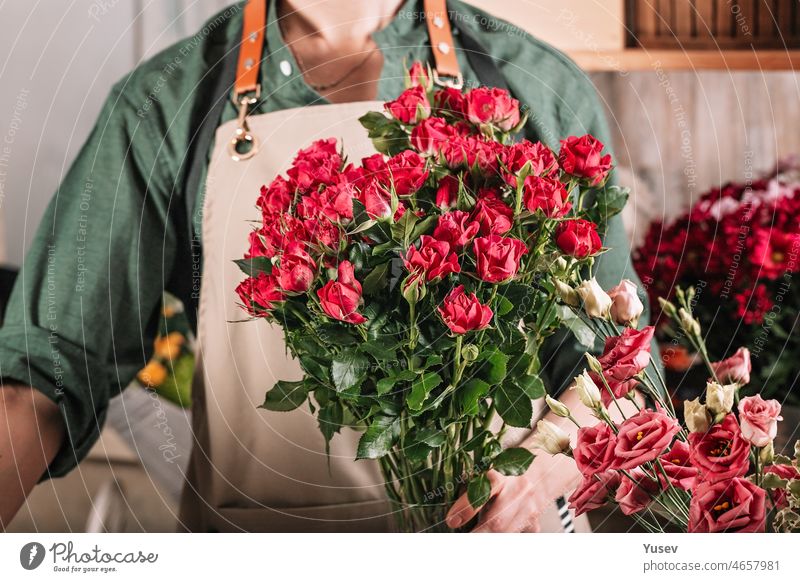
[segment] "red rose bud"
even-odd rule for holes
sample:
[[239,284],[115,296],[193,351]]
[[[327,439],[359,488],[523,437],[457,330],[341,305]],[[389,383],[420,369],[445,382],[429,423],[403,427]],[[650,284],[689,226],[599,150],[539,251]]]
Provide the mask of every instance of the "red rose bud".
[[367,319],[357,312],[361,298],[362,286],[355,278],[353,265],[348,261],[341,261],[338,266],[338,276],[336,281],[330,281],[317,291],[323,311],[332,318],[349,323],[356,324],[364,323]]
[[469,213],[462,211],[451,211],[439,217],[438,224],[433,233],[433,237],[438,240],[448,242],[454,250],[460,250],[466,246],[478,233],[480,226],[478,223],[471,220]]
[[319,185],[327,185],[335,183],[339,179],[342,163],[342,159],[337,150],[337,142],[334,137],[313,142],[309,147],[299,151],[293,162],[292,167],[287,170],[287,174],[301,191],[316,191]]
[[741,346],[733,356],[722,361],[711,364],[717,377],[723,384],[733,383],[744,385],[750,383],[751,362],[750,353],[747,348]]
[[[621,398],[634,388],[637,382],[635,376],[644,370],[650,362],[651,341],[654,333],[654,326],[648,326],[641,330],[627,328],[618,336],[607,337],[603,354],[597,361],[602,368],[603,377],[616,398]],[[610,405],[611,397],[606,389],[600,389],[604,405]],[[594,371],[589,374],[598,386],[603,387],[603,379]]]
[[465,108],[464,94],[460,91],[450,87],[437,91],[434,95],[434,103],[436,108],[442,113],[459,116],[463,115]]
[[428,235],[422,235],[420,239],[419,248],[410,246],[404,259],[404,265],[409,272],[421,271],[425,273],[427,282],[435,283],[452,273],[460,273],[460,268],[457,255],[452,251],[449,242],[438,240]]
[[279,175],[269,186],[262,186],[259,197],[256,205],[261,209],[263,214],[269,216],[275,215],[289,210],[294,194],[294,185],[289,182]]
[[499,153],[506,171],[504,175],[505,181],[513,188],[517,188],[517,176],[527,164],[528,169],[526,175],[539,176],[545,176],[557,169],[557,160],[551,149],[540,142],[533,143],[526,140],[504,147]]
[[745,475],[749,467],[750,444],[741,436],[741,432],[738,422],[733,414],[728,414],[721,423],[711,426],[706,433],[699,433],[693,432],[689,434],[690,454],[692,465],[698,468],[704,481],[714,482],[726,480]]
[[701,482],[695,487],[690,503],[688,529],[688,533],[715,533],[719,532],[760,533],[765,531],[766,491],[742,477],[728,480],[716,482]]
[[285,296],[279,289],[277,279],[272,274],[268,275],[262,272],[256,277],[251,277],[244,280],[237,286],[236,291],[240,298],[246,311],[251,315],[257,317],[266,317],[275,306],[274,304],[285,300]]
[[447,175],[440,180],[436,193],[436,205],[441,208],[446,209],[452,208],[456,205],[459,191],[459,180],[453,176]]
[[426,66],[418,61],[413,63],[413,64],[409,70],[409,78],[411,86],[414,87],[420,86],[427,89],[431,83]]
[[380,184],[375,180],[371,180],[361,191],[359,197],[359,201],[364,205],[367,215],[372,219],[387,218],[392,217],[391,198],[390,193]]
[[512,228],[513,220],[513,210],[504,202],[501,199],[496,191],[491,189],[483,189],[478,192],[478,200],[473,210],[472,216],[472,220],[480,224],[480,233],[484,235],[495,234],[501,235],[506,233]]
[[620,425],[614,452],[615,458],[614,469],[630,470],[658,457],[668,448],[674,437],[681,429],[679,422],[674,418],[670,417],[662,412],[644,409],[635,415],[628,418]]
[[523,200],[527,209],[533,213],[540,209],[548,218],[558,218],[563,216],[571,209],[571,205],[568,201],[569,194],[563,184],[555,179],[533,176],[529,176],[524,179],[522,190]]
[[415,86],[405,90],[396,100],[385,103],[385,108],[394,118],[406,124],[416,123],[429,116],[431,112],[431,107],[424,88],[420,86]]
[[[410,196],[420,189],[425,182],[429,174],[426,165],[425,159],[415,152],[408,150],[404,151],[390,158],[386,162],[386,166],[388,173],[388,177],[397,195],[401,197],[406,196]],[[388,182],[384,185],[389,186]]]
[[468,92],[465,97],[465,115],[470,122],[476,125],[491,124],[503,131],[509,131],[520,122],[519,101],[511,97],[507,90],[500,89],[479,87]]
[[455,334],[464,334],[470,331],[485,329],[490,324],[493,314],[491,308],[480,303],[475,294],[466,294],[463,285],[459,285],[450,292],[437,310],[446,326]]
[[497,283],[509,281],[516,275],[519,269],[521,257],[528,252],[526,245],[521,240],[493,235],[477,238],[473,243],[473,249],[476,259],[476,270],[479,278],[484,281],[492,283]]
[[426,296],[425,273],[421,271],[413,271],[407,276],[402,285],[402,292],[403,296],[409,304],[415,304]]
[[316,274],[316,263],[312,258],[304,249],[304,244],[297,242],[291,242],[283,254],[280,259],[279,267],[275,270],[279,283],[281,289],[288,292],[303,293],[307,291],[311,286]]
[[447,142],[451,139],[456,136],[456,130],[442,118],[436,117],[432,117],[423,120],[417,125],[413,129],[411,133],[411,144],[417,151],[423,154],[437,156]]
[[575,219],[561,222],[555,230],[555,240],[557,245],[561,251],[568,255],[579,259],[583,259],[600,251],[602,247],[601,241],[597,231],[597,226],[592,222],[582,219]]
[[611,155],[602,156],[604,145],[594,137],[588,134],[581,137],[573,136],[561,141],[561,149],[559,153],[559,163],[564,172],[575,177],[586,179],[590,185],[595,186],[604,181],[611,168]]

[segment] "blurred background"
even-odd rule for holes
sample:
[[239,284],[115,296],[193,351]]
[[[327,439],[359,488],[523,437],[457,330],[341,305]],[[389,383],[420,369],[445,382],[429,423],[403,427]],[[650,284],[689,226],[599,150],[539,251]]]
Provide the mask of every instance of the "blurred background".
[[[474,0],[475,4],[565,51],[588,72],[607,108],[619,170],[617,179],[634,190],[625,217],[632,243],[641,245],[650,226],[679,217],[711,188],[733,181],[748,185],[773,175],[777,161],[800,151],[800,83],[795,69],[800,61],[800,7],[791,0],[503,0]],[[5,294],[46,206],[94,122],[112,83],[143,60],[200,28],[206,19],[232,2],[224,0],[73,0],[66,2],[7,0],[0,2],[0,260]],[[79,469],[63,479],[40,485],[11,526],[11,531],[79,531],[98,529],[133,531],[171,531],[175,523],[177,502],[190,444],[187,384],[192,368],[191,336],[178,332],[161,337],[154,360],[134,385],[114,402],[103,438]],[[786,400],[796,380],[793,366],[778,382],[780,396]],[[164,318],[180,318],[181,306],[166,298]],[[162,449],[167,429],[169,446],[174,446],[175,463],[164,463]],[[691,368],[691,354],[685,355],[676,372],[681,375]],[[794,363],[800,353],[782,347]]]

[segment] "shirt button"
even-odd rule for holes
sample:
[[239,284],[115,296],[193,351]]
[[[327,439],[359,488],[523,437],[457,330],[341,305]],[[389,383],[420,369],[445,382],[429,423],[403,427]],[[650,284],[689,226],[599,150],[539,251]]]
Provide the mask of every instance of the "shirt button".
[[286,60],[284,60],[280,62],[279,66],[280,70],[284,76],[290,76],[292,72],[292,67],[290,63]]

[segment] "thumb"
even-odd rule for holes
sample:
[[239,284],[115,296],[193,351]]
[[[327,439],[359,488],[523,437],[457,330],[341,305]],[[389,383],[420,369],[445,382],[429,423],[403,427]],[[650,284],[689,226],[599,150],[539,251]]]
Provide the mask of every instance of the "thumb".
[[[449,511],[446,517],[446,523],[448,527],[455,529],[464,525],[474,518],[482,508],[474,508],[469,501],[468,496],[465,492],[455,502]],[[491,469],[487,474],[491,487],[489,499],[487,502],[499,494],[502,489],[506,479],[501,474]]]

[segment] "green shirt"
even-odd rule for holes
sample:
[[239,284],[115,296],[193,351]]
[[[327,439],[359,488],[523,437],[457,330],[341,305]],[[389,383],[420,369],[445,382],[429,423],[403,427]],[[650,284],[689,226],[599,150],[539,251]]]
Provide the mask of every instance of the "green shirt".
[[[33,386],[59,404],[69,437],[50,469],[50,476],[61,476],[78,463],[98,437],[110,398],[128,385],[150,358],[160,312],[161,296],[176,265],[192,260],[191,251],[174,220],[183,207],[181,187],[188,146],[194,135],[192,112],[195,106],[209,101],[204,76],[241,34],[242,2],[213,17],[197,35],[170,47],[123,78],[113,88],[86,143],[50,203],[15,285],[0,333],[0,376],[3,382],[14,381]],[[530,111],[525,137],[557,147],[560,138],[591,133],[608,145],[609,135],[593,84],[568,58],[513,26],[455,0],[449,5],[459,16],[458,26],[468,29],[495,58],[513,95]],[[416,1],[408,0],[394,20],[373,36],[385,55],[377,99],[390,100],[402,92],[404,68],[416,60],[430,60],[429,40]],[[261,80],[266,93],[256,113],[327,102],[304,82],[294,58],[282,41],[276,20],[269,18]],[[552,339],[544,353],[545,377],[552,392],[569,383],[584,351],[565,333]],[[618,217],[611,224],[604,244],[614,249],[600,258],[597,278],[606,289],[625,277],[636,279],[630,263],[628,244]],[[458,56],[467,85],[479,84],[463,53]],[[236,108],[229,102],[222,120],[235,118]],[[283,60],[292,67],[289,76],[280,69]],[[199,213],[193,222],[199,238]],[[271,0],[269,15],[276,14]]]

